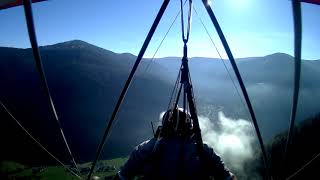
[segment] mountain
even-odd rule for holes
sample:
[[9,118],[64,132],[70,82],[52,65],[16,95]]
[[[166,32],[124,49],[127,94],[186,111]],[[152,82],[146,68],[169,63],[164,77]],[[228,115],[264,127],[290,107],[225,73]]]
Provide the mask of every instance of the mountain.
[[[40,47],[44,67],[47,77],[48,84],[63,128],[76,157],[81,160],[92,160],[104,129],[131,68],[134,62],[134,56],[127,54],[117,54],[97,47],[81,41],[71,41],[50,46]],[[56,124],[50,111],[39,81],[39,77],[33,61],[31,49],[0,48],[0,57],[1,61],[0,74],[2,84],[1,89],[1,99],[24,126],[45,145],[64,159],[68,159]],[[158,119],[159,113],[165,109],[168,102],[168,98],[162,98],[169,96],[171,91],[171,85],[155,72],[144,73],[145,61],[143,63],[131,86],[118,117],[113,131],[105,153],[109,156],[119,156],[128,153],[128,149],[132,149],[134,145],[152,136],[150,121]],[[24,141],[34,145],[28,138],[19,139],[26,136],[5,113],[1,110],[1,118],[4,124],[1,128],[1,134],[4,139],[4,144],[8,147],[7,154],[11,154],[12,149],[16,150],[17,156],[26,157],[35,149],[31,148],[29,153],[24,153],[18,150],[24,147]],[[29,161],[40,161],[41,157]],[[144,107],[153,107],[146,111]],[[123,132],[128,134],[123,138]]]
[[[103,131],[134,62],[137,57],[128,53],[120,54],[109,51],[79,40],[74,40],[53,45],[40,47],[41,54],[48,83],[65,134],[77,160],[86,161],[91,161],[94,156]],[[152,137],[152,132],[150,121],[158,121],[159,113],[166,110],[174,83],[180,66],[180,58],[176,57],[156,58],[151,65],[149,59],[143,59],[118,116],[110,137],[103,153],[103,158],[126,156],[134,146],[142,141]],[[0,90],[1,100],[30,132],[61,159],[69,159],[57,126],[49,109],[35,67],[31,49],[23,49],[0,47],[0,80],[2,84]],[[237,63],[253,105],[263,137],[266,141],[271,139],[274,135],[284,130],[288,127],[292,97],[293,73],[293,57],[282,53],[277,53],[262,57],[254,57],[237,59]],[[217,117],[218,112],[222,111],[229,117],[236,119],[240,118],[250,120],[246,106],[242,104],[234,87],[220,59],[195,57],[189,59],[191,75],[199,114],[208,117],[214,122]],[[13,158],[31,163],[40,163],[48,159],[46,154],[40,149],[21,131],[10,117],[1,108],[0,117],[3,124],[0,128],[4,150],[1,154],[1,159]],[[302,67],[301,90],[297,120],[300,121],[319,111],[320,102],[313,99],[320,98],[319,74],[320,70],[320,61],[311,61],[303,60]],[[224,61],[237,87],[237,82],[229,62]]]
[[[292,103],[294,68],[294,60],[292,56],[282,53],[277,53],[261,57],[253,57],[236,59],[237,64],[250,98],[263,136],[266,141],[273,137],[275,134],[284,130],[288,127]],[[235,89],[221,60],[212,58],[190,58],[190,69],[198,104],[203,105],[198,107],[203,115],[211,114],[205,109],[210,106],[223,111],[228,116],[236,119],[241,118],[251,120],[247,109],[243,102],[245,102],[243,97],[241,102]],[[320,83],[320,75],[320,60],[302,60],[299,102],[297,117],[297,121],[301,121],[319,112],[320,102],[313,100],[320,98]],[[175,69],[179,67],[179,58],[170,57],[157,59],[156,62],[169,69],[172,65]],[[238,84],[229,61],[224,61],[240,93],[242,97],[241,89]],[[216,119],[218,116],[214,116],[210,119]],[[175,70],[171,68],[170,72]]]
[[[320,160],[318,156],[320,151],[320,142],[313,139],[320,136],[319,130],[320,126],[320,114],[316,114],[314,117],[310,117],[299,123],[295,126],[293,135],[292,140],[293,140],[289,150],[287,154],[287,162],[284,167],[284,155],[286,143],[288,132],[286,131],[280,133],[274,136],[271,141],[267,145],[267,151],[269,158],[270,167],[270,171],[272,178],[276,180],[285,179],[312,179],[317,176],[317,171],[320,165]],[[253,165],[262,158],[260,153],[256,158],[251,161],[248,161],[247,164],[256,172],[264,173],[264,168],[259,166],[254,167]]]

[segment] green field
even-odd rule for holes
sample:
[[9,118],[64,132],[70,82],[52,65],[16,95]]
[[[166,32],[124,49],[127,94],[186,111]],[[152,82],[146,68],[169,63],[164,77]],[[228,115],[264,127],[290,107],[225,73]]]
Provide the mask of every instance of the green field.
[[[31,167],[27,166],[11,161],[3,161],[0,165],[0,179],[8,179],[12,180],[17,179],[44,179],[49,180],[64,179],[71,180],[76,179],[80,179],[73,175],[66,169],[62,166],[53,166]],[[97,176],[101,179],[105,179],[112,178],[119,169],[125,162],[128,158],[117,158],[113,159],[107,160],[102,160],[98,162],[93,176]],[[89,163],[77,164],[81,172],[80,175],[83,179],[86,179],[88,172],[92,162],[87,162]]]

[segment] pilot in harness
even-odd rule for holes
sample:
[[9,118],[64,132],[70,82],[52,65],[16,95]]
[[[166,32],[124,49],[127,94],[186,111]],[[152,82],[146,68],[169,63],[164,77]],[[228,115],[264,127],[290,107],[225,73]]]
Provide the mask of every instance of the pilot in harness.
[[[236,179],[234,175],[228,170],[219,156],[207,144],[203,144],[197,113],[188,63],[187,49],[187,45],[189,38],[191,23],[192,0],[189,0],[189,9],[187,30],[187,34],[184,33],[184,27],[183,4],[181,0],[181,13],[182,35],[184,46],[180,69],[170,100],[168,109],[164,114],[162,118],[162,123],[158,128],[153,138],[138,145],[133,151],[127,161],[118,173],[116,179],[132,179],[141,176],[145,179],[210,179],[211,177],[218,180],[232,179]],[[178,106],[181,95],[183,99],[182,108]],[[172,100],[174,96],[174,102]]]

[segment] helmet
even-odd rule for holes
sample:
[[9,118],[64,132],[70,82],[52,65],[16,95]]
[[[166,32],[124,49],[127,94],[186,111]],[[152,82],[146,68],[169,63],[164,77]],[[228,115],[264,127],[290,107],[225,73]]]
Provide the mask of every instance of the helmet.
[[192,126],[192,120],[190,115],[187,111],[182,108],[177,108],[170,109],[165,112],[162,118],[162,130],[160,131],[164,132],[162,133],[168,136],[175,135],[187,135],[191,134]]

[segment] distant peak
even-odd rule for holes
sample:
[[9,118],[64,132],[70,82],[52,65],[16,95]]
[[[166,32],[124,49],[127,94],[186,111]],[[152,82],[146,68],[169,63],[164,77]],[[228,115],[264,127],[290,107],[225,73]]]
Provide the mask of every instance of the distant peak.
[[90,44],[86,42],[81,40],[69,40],[71,41],[62,42],[65,44]]
[[135,58],[136,56],[130,53],[122,53],[119,55],[127,56],[125,57]]
[[265,56],[266,57],[275,57],[288,58],[292,58],[292,56],[288,54],[279,52]]
[[93,45],[84,41],[80,40],[71,40],[69,41],[63,42],[47,46],[49,48],[64,48],[81,49],[91,47],[97,47]]

